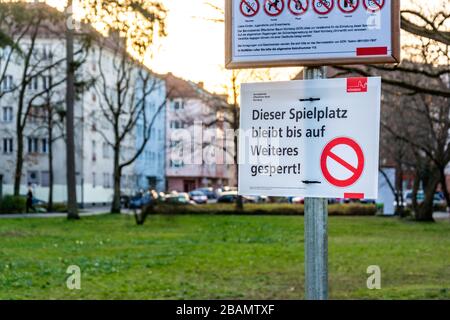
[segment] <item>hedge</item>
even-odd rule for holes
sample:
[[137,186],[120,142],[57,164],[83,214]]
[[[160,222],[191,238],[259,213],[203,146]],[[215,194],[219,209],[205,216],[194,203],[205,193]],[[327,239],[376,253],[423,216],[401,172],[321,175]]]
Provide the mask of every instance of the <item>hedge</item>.
[[[290,204],[244,204],[244,210],[237,211],[234,204],[217,204],[195,205],[178,205],[158,204],[153,212],[157,214],[198,214],[221,215],[300,215],[298,216],[304,215],[304,205]],[[377,212],[377,205],[352,204],[332,204],[328,206],[328,211],[330,216],[375,216]]]
[[22,213],[26,211],[26,198],[24,197],[19,196],[5,195],[0,201],[0,213],[12,214],[17,213]]

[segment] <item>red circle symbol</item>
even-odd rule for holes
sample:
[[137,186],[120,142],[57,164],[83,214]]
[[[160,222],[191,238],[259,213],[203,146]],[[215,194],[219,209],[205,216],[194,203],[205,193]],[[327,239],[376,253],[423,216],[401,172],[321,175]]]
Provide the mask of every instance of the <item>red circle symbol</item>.
[[385,0],[363,0],[364,7],[370,12],[374,13],[375,12],[379,11],[383,8],[385,4]]
[[340,10],[344,13],[352,13],[356,11],[359,5],[360,1],[361,0],[338,0],[338,6]]
[[240,10],[243,15],[247,17],[251,17],[255,16],[258,12],[260,8],[260,5],[258,0],[241,0],[240,6]]
[[312,6],[314,10],[317,14],[324,15],[329,14],[332,10],[334,6],[334,0],[312,0]]
[[306,13],[309,5],[309,0],[289,0],[288,7],[291,13],[297,16],[302,15]]
[[[349,138],[341,137],[333,140],[327,144],[322,153],[320,165],[321,165],[321,169],[324,176],[328,182],[337,187],[348,187],[354,184],[361,176],[363,172],[364,168],[364,155],[362,150],[358,143],[353,140]],[[343,180],[338,179],[332,175],[327,165],[327,159],[332,159],[339,165],[351,172],[352,174],[350,178]],[[341,145],[350,147],[356,155],[357,159],[357,165],[356,167],[349,163],[348,161],[337,155],[333,151],[334,148]]]
[[284,9],[285,3],[284,5],[284,0],[265,0],[264,7],[264,11],[270,16],[277,16],[281,14]]

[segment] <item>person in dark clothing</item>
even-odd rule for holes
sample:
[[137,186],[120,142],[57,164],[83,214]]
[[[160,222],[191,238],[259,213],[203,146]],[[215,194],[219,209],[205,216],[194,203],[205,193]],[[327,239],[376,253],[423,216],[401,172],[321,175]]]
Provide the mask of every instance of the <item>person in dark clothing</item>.
[[33,205],[33,192],[31,186],[31,184],[29,184],[28,189],[28,191],[26,199],[26,213],[28,213],[30,212],[30,208],[33,212],[37,212],[36,211]]

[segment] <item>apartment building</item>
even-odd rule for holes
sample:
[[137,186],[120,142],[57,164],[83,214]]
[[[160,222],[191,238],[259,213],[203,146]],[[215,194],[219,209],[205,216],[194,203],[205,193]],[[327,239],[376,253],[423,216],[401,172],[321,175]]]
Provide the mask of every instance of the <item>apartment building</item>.
[[227,123],[223,120],[228,106],[225,96],[215,95],[205,90],[202,85],[181,79],[170,73],[165,77],[168,96],[166,112],[166,181],[168,191],[188,192],[200,187],[213,187],[217,188],[229,185],[233,178],[231,150],[233,150],[232,140],[226,138]]
[[[65,41],[63,37],[65,24],[44,23],[38,30],[36,39],[26,34],[19,44],[25,53],[33,46],[32,67],[28,71],[26,79],[22,77],[24,70],[23,60],[15,56],[6,64],[10,48],[3,48],[0,53],[0,74],[4,74],[0,83],[0,180],[2,194],[12,194],[19,142],[17,138],[17,118],[19,114],[24,118],[25,111],[18,112],[21,84],[25,79],[28,83],[23,90],[24,108],[29,108],[23,139],[24,150],[20,193],[24,195],[29,184],[33,186],[35,197],[47,201],[53,175],[53,201],[65,203],[67,195],[66,175],[65,116]],[[81,38],[76,38],[75,51],[83,62],[77,72],[77,82],[95,83],[78,89],[75,110],[75,128],[77,193],[78,203],[92,204],[111,203],[113,193],[114,152],[112,146],[114,139],[114,128],[107,107],[115,103],[117,80],[121,75],[118,66],[124,52],[118,45],[120,39],[105,39],[88,26],[82,25],[82,32],[93,34],[95,39],[87,49]],[[127,85],[122,97],[127,107],[120,116],[119,131],[126,127],[133,104],[144,104],[145,115],[141,113],[136,125],[121,143],[120,164],[133,158],[147,135],[148,141],[136,161],[123,168],[121,185],[123,193],[131,194],[139,189],[154,188],[162,191],[165,186],[164,176],[165,160],[164,156],[165,134],[165,81],[127,55]],[[45,4],[30,4],[52,12],[56,15],[63,14]],[[147,119],[153,119],[153,126],[149,129]],[[52,171],[50,164],[50,149],[52,157]],[[52,132],[49,140],[50,127]]]

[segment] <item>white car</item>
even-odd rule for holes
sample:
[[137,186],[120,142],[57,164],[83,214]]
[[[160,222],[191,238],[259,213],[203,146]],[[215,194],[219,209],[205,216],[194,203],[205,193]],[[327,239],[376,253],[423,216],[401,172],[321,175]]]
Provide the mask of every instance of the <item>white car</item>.
[[198,204],[205,204],[208,202],[208,198],[203,192],[199,191],[193,191],[189,193],[189,196],[191,200]]

